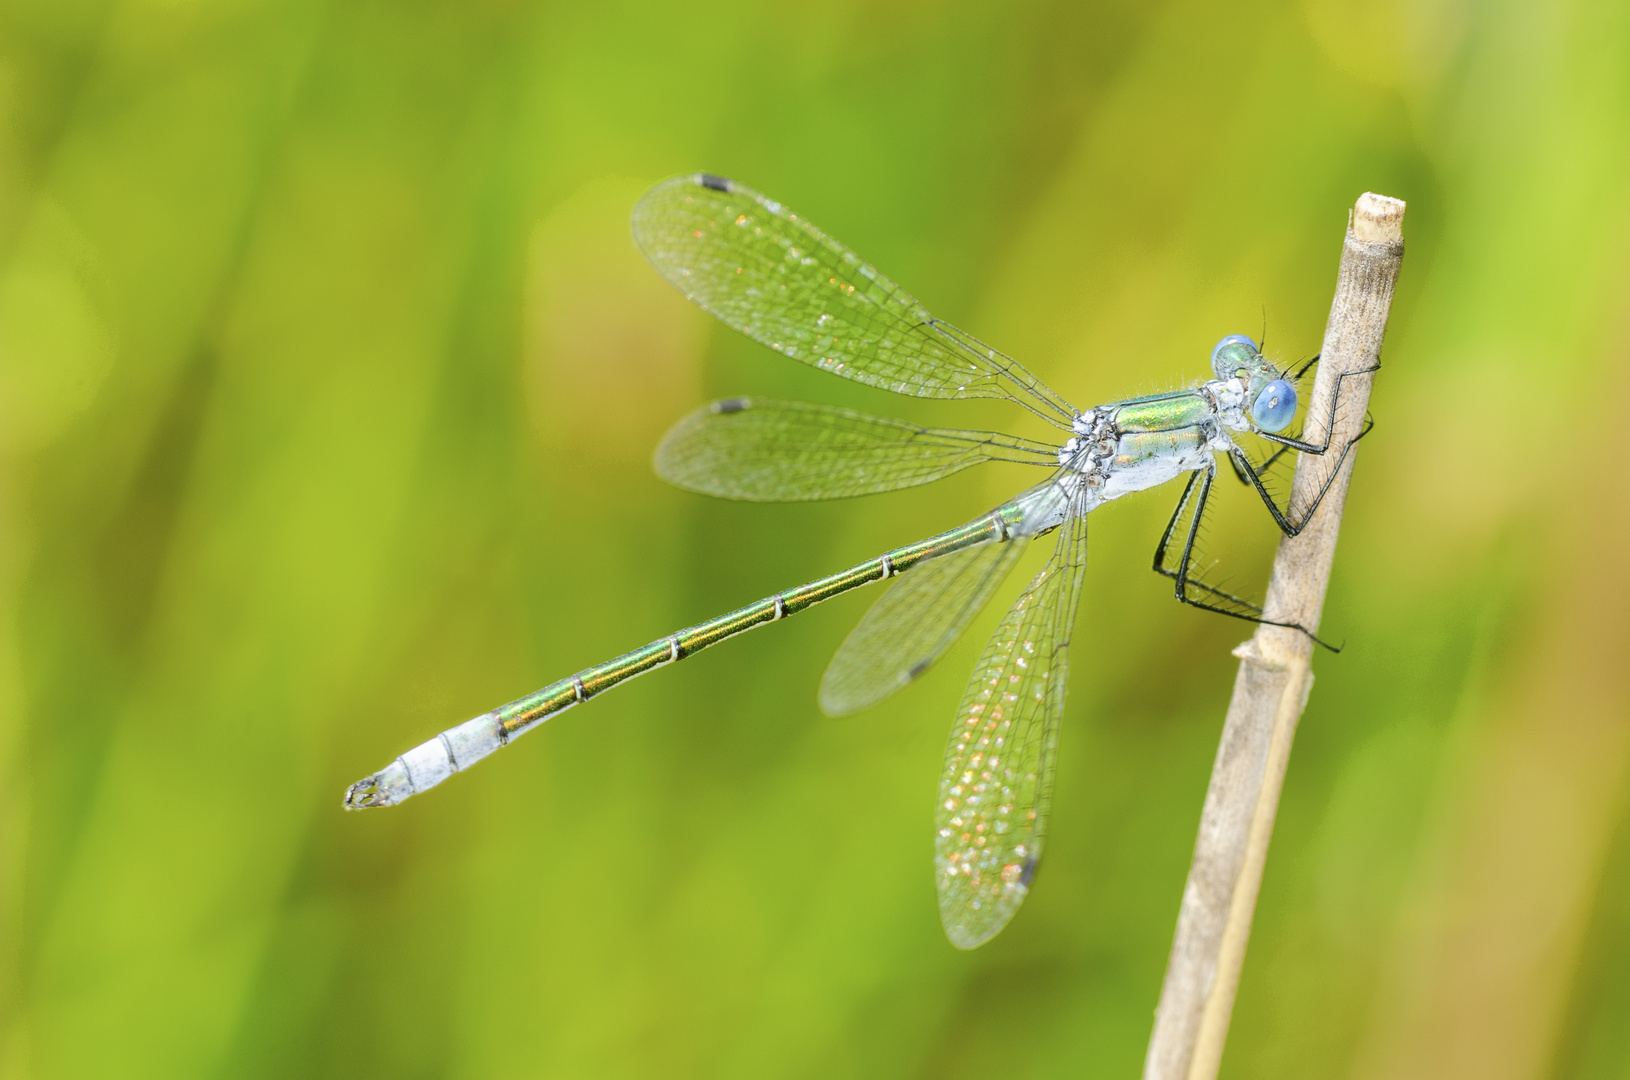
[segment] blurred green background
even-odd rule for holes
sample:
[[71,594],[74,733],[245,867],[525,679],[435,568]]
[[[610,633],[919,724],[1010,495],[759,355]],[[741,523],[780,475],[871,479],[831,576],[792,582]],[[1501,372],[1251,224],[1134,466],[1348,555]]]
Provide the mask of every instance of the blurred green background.
[[[701,168],[738,177],[810,216],[951,320],[1015,355],[1079,406],[1186,383],[1223,333],[1268,327],[1270,350],[1288,361],[1318,349],[1348,208],[1364,189],[1406,198],[1409,248],[1323,625],[1348,650],[1323,656],[1288,778],[1223,1072],[1227,1077],[1630,1077],[1630,491],[1620,466],[1630,366],[1630,8],[1619,0],[1242,3],[639,3],[5,0],[0,28],[0,1077],[1127,1077],[1139,1070],[1244,625],[1177,606],[1147,565],[1175,489],[1097,513],[1048,851],[1030,900],[1002,936],[971,955],[949,947],[936,920],[929,831],[943,741],[969,665],[1021,575],[934,675],[875,711],[835,722],[814,706],[820,671],[870,598],[840,600],[575,710],[472,774],[394,811],[343,815],[342,787],[433,732],[668,631],[968,519],[1026,480],[1000,467],[898,495],[810,507],[722,504],[665,488],[647,462],[665,427],[707,397],[749,393],[831,402],[914,419],[1042,433],[1016,410],[898,399],[801,368],[714,325],[646,268],[627,235],[631,203],[660,177]],[[1224,508],[1217,533],[1247,566],[1272,551],[1262,514]]]

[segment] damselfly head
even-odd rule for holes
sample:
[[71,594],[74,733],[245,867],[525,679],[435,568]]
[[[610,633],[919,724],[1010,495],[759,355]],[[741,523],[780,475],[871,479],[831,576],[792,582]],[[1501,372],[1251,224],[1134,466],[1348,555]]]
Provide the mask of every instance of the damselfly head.
[[[1269,384],[1280,379],[1280,373],[1264,356],[1254,341],[1245,335],[1231,334],[1221,339],[1213,349],[1211,363],[1216,378],[1223,381],[1240,380],[1243,384],[1247,399],[1254,403],[1263,400],[1262,395]],[[1261,424],[1259,419],[1258,424],[1266,430],[1278,430]],[[1294,391],[1289,399],[1294,403]]]
[[1220,339],[1214,347],[1211,357],[1211,365],[1216,377],[1223,380],[1231,379],[1244,370],[1254,374],[1257,368],[1265,366],[1255,342],[1247,336],[1239,334],[1231,334]]

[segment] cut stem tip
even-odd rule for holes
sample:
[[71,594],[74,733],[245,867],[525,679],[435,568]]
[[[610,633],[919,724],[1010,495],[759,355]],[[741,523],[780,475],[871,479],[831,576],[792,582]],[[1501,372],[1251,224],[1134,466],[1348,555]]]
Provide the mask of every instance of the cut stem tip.
[[1371,243],[1397,243],[1402,240],[1401,225],[1407,204],[1402,200],[1366,191],[1358,200],[1353,211],[1352,224],[1353,233],[1358,240]]

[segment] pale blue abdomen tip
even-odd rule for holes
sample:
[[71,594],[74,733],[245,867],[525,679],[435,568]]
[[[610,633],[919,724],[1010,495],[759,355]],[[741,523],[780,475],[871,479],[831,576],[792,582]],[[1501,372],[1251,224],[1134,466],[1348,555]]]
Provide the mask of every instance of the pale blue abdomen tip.
[[1288,381],[1281,379],[1269,383],[1257,397],[1252,407],[1252,417],[1257,426],[1266,432],[1278,432],[1287,426],[1294,417],[1297,409],[1297,395],[1295,389]]
[[442,782],[455,773],[467,768],[504,745],[506,736],[496,712],[489,712],[450,729],[406,752],[378,773],[354,784],[348,789],[344,803],[346,809],[362,809],[397,804]]

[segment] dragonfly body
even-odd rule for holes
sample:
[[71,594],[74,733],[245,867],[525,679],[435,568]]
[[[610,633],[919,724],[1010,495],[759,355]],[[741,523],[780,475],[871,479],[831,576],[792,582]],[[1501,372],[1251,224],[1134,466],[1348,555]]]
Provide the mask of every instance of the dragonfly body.
[[[1082,413],[1073,423],[1075,434],[1057,450],[1061,472],[973,522],[711,620],[675,633],[608,662],[583,671],[454,728],[404,754],[374,778],[374,786],[348,792],[348,806],[392,805],[431,788],[551,717],[633,677],[673,663],[732,636],[797,613],[821,601],[906,572],[925,559],[951,554],[982,544],[1007,542],[1043,535],[1113,499],[1169,482],[1184,472],[1209,467],[1215,452],[1234,446],[1223,427],[1247,428],[1237,415],[1246,390],[1238,380],[1213,380],[1200,388],[1109,404]],[[747,399],[731,399],[719,414],[746,412],[752,407]]]
[[1010,359],[938,319],[875,269],[780,204],[730,180],[697,173],[668,180],[643,197],[634,214],[634,237],[653,265],[689,298],[731,326],[790,358],[880,389],[931,398],[1002,397],[1055,427],[1052,442],[979,431],[929,428],[832,407],[742,397],[712,403],[681,419],[656,451],[656,471],[679,486],[717,496],[769,501],[842,497],[900,489],[994,459],[1044,467],[1048,477],[966,524],[677,632],[570,676],[429,739],[347,790],[348,809],[393,805],[436,785],[550,718],[638,675],[682,660],[726,639],[873,583],[896,579],[837,651],[820,685],[820,704],[835,716],[868,707],[925,673],[983,607],[1031,539],[1056,532],[1056,552],[1012,606],[974,669],[949,740],[936,810],[935,863],[942,921],[953,944],[971,949],[1001,930],[1027,893],[1041,852],[1073,625],[1086,555],[1085,516],[1104,502],[1191,475],[1155,556],[1155,570],[1175,580],[1178,600],[1260,622],[1262,610],[1194,577],[1189,562],[1219,454],[1256,489],[1283,530],[1298,532],[1319,501],[1293,514],[1277,506],[1233,433],[1249,433],[1282,445],[1268,465],[1290,449],[1322,454],[1329,447],[1277,435],[1298,411],[1294,385],[1243,335],[1225,336],[1212,352],[1212,378],[1196,387],[1076,410]]

